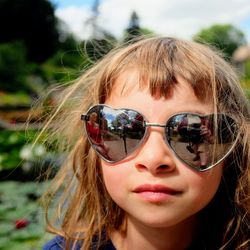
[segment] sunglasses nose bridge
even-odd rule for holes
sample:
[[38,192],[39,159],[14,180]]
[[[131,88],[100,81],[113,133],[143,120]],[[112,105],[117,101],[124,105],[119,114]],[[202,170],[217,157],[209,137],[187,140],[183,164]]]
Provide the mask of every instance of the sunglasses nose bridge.
[[145,122],[145,126],[148,127],[161,127],[165,128],[167,126],[165,124],[153,123]]
[[168,129],[167,130],[167,125],[165,124],[155,123],[145,122],[145,126],[146,128],[150,127],[154,127],[163,128],[165,129],[164,133],[164,137],[166,137]]
[[[145,121],[145,126],[146,128],[151,127],[157,127],[166,129],[164,131],[164,136],[165,142],[168,141],[168,133],[169,129],[167,125],[167,124],[154,123],[146,122]],[[168,146],[168,143],[167,144]]]

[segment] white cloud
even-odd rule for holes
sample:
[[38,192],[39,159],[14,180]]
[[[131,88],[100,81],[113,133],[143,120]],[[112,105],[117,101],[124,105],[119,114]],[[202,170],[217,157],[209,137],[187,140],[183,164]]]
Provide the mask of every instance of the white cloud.
[[[173,36],[189,39],[202,28],[207,27],[215,23],[230,23],[235,25],[241,29],[240,25],[243,20],[250,17],[250,0],[212,0],[208,1],[194,0],[136,0],[103,0],[100,5],[99,12],[100,10],[99,20],[99,25],[118,37],[121,37],[124,30],[128,25],[131,12],[135,9],[140,19],[140,26],[148,28],[159,34]],[[85,23],[91,16],[91,10],[85,6],[79,7],[67,7],[56,10],[56,15],[67,23],[73,32],[81,38],[85,38],[89,36],[90,32],[90,26]],[[249,39],[250,35],[246,34]],[[249,30],[248,28],[243,31]]]
[[57,17],[61,19],[76,36],[80,38],[85,38],[89,37],[90,33],[90,30],[87,24],[86,25],[87,20],[91,17],[91,12],[89,11],[91,10],[86,7],[68,6],[70,7],[61,8],[57,9],[55,13]]

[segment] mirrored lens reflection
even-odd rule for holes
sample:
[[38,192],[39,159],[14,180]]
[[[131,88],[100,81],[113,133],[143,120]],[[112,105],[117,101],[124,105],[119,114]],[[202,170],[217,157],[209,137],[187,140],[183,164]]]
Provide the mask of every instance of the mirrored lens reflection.
[[109,161],[114,162],[124,159],[127,155],[134,151],[139,145],[145,133],[144,119],[142,115],[135,111],[131,110],[121,109],[117,110],[110,108],[106,106],[96,106],[91,109],[88,113],[88,120],[86,123],[86,129],[90,139],[92,145],[97,152],[104,158]]
[[[233,119],[223,114],[202,116],[195,114],[186,113],[173,116],[168,122],[166,126],[166,138],[170,146],[178,157],[188,165],[199,170],[205,170],[216,164],[224,158],[229,153],[233,146],[237,136],[238,128]],[[113,109],[107,106],[98,105],[89,110],[86,121],[86,130],[90,141],[94,149],[106,160],[112,162],[116,162],[121,160],[138,148],[142,142],[146,132],[146,127],[144,119],[142,115],[134,110],[124,109]]]
[[235,140],[237,132],[237,128],[234,122],[231,118],[221,114],[216,116],[216,122],[217,126],[215,128],[214,123],[215,117],[212,115],[206,116],[202,116],[191,114],[180,114],[171,118],[168,123],[167,134],[167,138],[170,146],[178,157],[190,166],[200,170],[204,170],[217,163],[231,150]]

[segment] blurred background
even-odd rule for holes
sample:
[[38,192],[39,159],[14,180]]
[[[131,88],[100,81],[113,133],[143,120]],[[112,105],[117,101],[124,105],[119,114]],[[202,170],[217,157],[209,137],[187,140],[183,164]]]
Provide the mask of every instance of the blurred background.
[[[32,143],[38,130],[42,128],[44,114],[55,105],[57,92],[48,91],[59,85],[62,89],[116,45],[123,42],[129,42],[137,36],[154,34],[178,37],[209,44],[222,50],[225,55],[226,60],[230,61],[236,68],[246,93],[250,99],[250,2],[246,0],[220,0],[201,1],[193,0],[157,0],[151,1],[135,0],[6,0],[0,0],[0,151],[0,250],[23,250],[40,249],[49,236],[45,235],[44,228],[43,212],[40,206],[39,199],[47,185],[40,174],[53,165],[52,177],[56,172],[63,158],[51,146],[48,150],[40,141],[32,148]],[[42,99],[42,105],[38,106],[33,104]]]

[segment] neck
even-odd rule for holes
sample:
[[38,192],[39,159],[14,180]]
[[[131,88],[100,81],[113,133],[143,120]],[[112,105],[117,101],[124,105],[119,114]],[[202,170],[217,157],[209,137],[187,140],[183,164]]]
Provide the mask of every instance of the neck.
[[126,229],[122,232],[116,232],[112,234],[111,239],[117,250],[132,250],[136,249],[153,250],[182,250],[187,249],[190,245],[194,237],[196,230],[197,221],[195,217],[192,217],[176,225],[167,227],[156,228],[143,225],[137,221],[132,218],[128,218],[126,224]]

